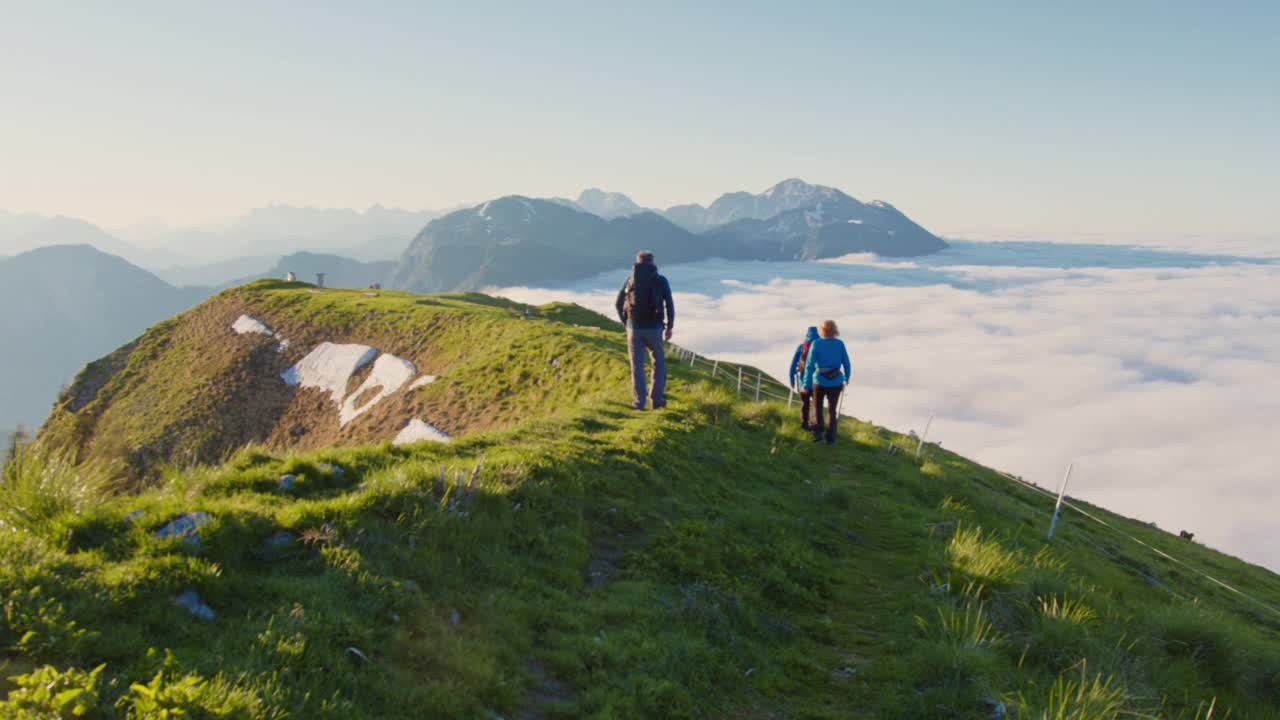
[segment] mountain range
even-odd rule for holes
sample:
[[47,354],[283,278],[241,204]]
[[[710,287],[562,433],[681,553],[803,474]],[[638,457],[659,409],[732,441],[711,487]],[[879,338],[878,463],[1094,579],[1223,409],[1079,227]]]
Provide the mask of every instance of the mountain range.
[[22,423],[32,425],[44,419],[57,393],[85,363],[143,332],[151,325],[204,300],[213,291],[202,288],[176,288],[119,257],[85,245],[43,247],[0,261],[0,325],[0,338],[4,339],[5,351],[0,359],[0,431]]
[[709,206],[681,205],[662,211],[646,210],[624,195],[589,188],[572,201],[564,198],[540,199],[518,196],[503,197],[432,220],[413,240],[390,279],[389,286],[423,292],[478,289],[489,286],[561,283],[625,265],[636,249],[651,249],[663,263],[696,261],[715,257],[769,261],[814,260],[864,252],[902,258],[937,252],[947,244],[886,202],[863,203],[837,189],[790,179],[757,194],[742,192],[724,194]]
[[[151,223],[124,230],[126,240],[75,217],[0,213],[0,300],[8,310],[0,328],[12,350],[0,362],[0,431],[19,423],[34,424],[44,417],[56,392],[89,359],[132,338],[153,323],[208,297],[215,289],[295,272],[299,280],[313,282],[323,272],[329,287],[364,288],[374,284],[420,292],[471,290],[494,286],[552,285],[627,266],[636,249],[651,249],[663,264],[707,259],[810,260],[861,252],[906,257],[940,250],[946,244],[885,202],[863,203],[836,189],[788,179],[758,194],[741,192],[724,194],[708,206],[682,205],[662,210],[647,210],[624,195],[590,188],[573,200],[506,196],[432,219],[435,214],[374,207],[364,212],[275,206],[253,210],[222,227],[173,229]],[[213,259],[203,264],[188,264],[192,253]]]

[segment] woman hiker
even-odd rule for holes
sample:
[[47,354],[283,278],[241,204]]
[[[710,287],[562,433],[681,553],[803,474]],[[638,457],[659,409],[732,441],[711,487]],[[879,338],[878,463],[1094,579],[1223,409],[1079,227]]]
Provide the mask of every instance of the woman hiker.
[[[814,412],[815,417],[814,440],[819,442],[824,436],[828,444],[834,444],[837,428],[837,406],[842,389],[847,385],[851,372],[850,360],[844,343],[838,339],[839,331],[834,320],[824,320],[819,327],[819,338],[810,344],[804,372],[804,386],[812,387],[815,401]],[[827,423],[824,429],[823,402],[829,403]]]

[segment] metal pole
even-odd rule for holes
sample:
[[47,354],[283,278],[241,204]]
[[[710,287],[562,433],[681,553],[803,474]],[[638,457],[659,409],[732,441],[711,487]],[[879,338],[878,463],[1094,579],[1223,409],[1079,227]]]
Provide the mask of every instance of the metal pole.
[[1073,463],[1069,463],[1057,499],[1054,512],[1048,534],[1048,539],[1052,539],[1060,513],[1067,486],[1073,467]]
[[761,381],[762,373],[758,371],[755,399],[756,402],[759,402],[760,398],[761,386]]
[[837,405],[837,416],[842,416],[842,408],[845,397],[847,393],[847,385],[841,393]]
[[788,390],[788,408],[789,410],[792,406],[794,398],[794,390],[789,387]]
[[935,414],[932,411],[923,433],[920,437],[916,453],[915,454],[915,461],[919,461],[922,449],[933,419]]

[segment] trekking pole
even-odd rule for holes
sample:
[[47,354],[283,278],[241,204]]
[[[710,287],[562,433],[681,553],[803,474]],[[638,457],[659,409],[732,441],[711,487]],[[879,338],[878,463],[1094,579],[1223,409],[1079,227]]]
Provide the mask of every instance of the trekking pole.
[[760,402],[761,382],[762,375],[758,370],[757,381],[755,399],[756,402]]
[[920,437],[916,453],[915,454],[915,461],[919,461],[920,456],[926,437],[931,425],[931,423],[934,417],[934,413],[931,412],[931,414],[924,430]]
[[1057,499],[1048,534],[1048,539],[1052,539],[1060,513],[1066,489],[1073,467],[1073,463],[1069,463]]
[[794,390],[788,387],[788,409],[790,410],[792,406],[794,398]]

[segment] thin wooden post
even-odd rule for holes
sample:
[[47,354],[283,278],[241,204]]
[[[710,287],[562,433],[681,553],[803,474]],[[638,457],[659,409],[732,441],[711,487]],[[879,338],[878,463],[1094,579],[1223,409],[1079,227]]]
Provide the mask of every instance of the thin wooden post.
[[934,419],[934,414],[932,411],[923,433],[920,437],[916,453],[915,454],[915,461],[919,461],[922,449],[933,419]]
[[697,356],[693,351],[690,351],[689,357],[689,361],[690,367],[694,367]]
[[762,373],[758,371],[757,380],[756,390],[755,395],[755,401],[759,403],[760,399],[761,385]]
[[738,374],[737,390],[737,394],[741,394],[743,374],[743,370],[742,367],[739,367]]
[[711,373],[713,380],[716,376],[716,374],[718,366],[718,359],[713,362],[713,363],[712,373]]
[[1048,534],[1048,539],[1052,539],[1055,531],[1068,482],[1073,468],[1073,463],[1069,463],[1058,495]]

